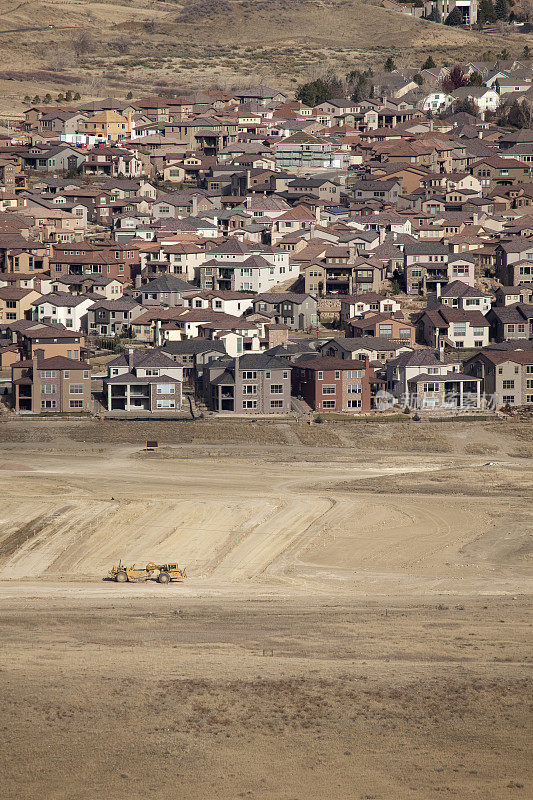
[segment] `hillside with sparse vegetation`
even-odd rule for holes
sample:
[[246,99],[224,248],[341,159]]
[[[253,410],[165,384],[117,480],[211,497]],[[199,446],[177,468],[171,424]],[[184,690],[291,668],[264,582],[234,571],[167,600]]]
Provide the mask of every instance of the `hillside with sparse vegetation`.
[[[478,56],[485,50],[501,44],[488,34],[442,26],[381,7],[378,0],[265,0],[116,0],[33,0],[16,4],[9,0],[0,0],[0,46],[3,56],[0,72],[0,92],[4,105],[21,112],[23,97],[78,90],[83,97],[117,94],[174,91],[212,85],[227,88],[237,85],[273,81],[287,90],[330,69],[345,75],[350,69],[380,65],[391,55],[400,66],[422,64],[429,53],[442,62]],[[506,35],[505,43],[510,52],[519,52],[528,36]]]

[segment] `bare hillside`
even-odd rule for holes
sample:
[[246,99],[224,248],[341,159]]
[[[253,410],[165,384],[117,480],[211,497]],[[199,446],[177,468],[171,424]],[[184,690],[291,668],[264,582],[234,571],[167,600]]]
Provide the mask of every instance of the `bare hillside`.
[[[478,56],[485,50],[501,47],[502,41],[489,36],[418,21],[365,0],[188,0],[184,3],[153,0],[32,0],[20,3],[0,0],[0,47],[3,56],[0,83],[4,111],[13,110],[20,113],[24,95],[55,93],[70,88],[87,97],[105,93],[124,94],[129,90],[140,92],[184,89],[212,84],[226,88],[242,83],[274,80],[285,88],[294,88],[301,80],[329,68],[343,74],[355,66],[372,64],[379,67],[390,54],[401,64],[418,65],[430,52],[443,62]],[[513,36],[505,39],[505,46],[512,51],[523,47],[525,37]]]

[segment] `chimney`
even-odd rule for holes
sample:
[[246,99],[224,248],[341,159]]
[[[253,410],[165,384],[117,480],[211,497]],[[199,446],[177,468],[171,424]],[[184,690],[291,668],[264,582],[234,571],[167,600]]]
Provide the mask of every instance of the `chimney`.
[[130,372],[133,370],[134,364],[134,352],[133,348],[129,348],[128,351],[128,368]]
[[436,285],[436,296],[437,300],[440,298],[441,294],[441,286],[440,282],[437,282]]
[[348,246],[349,252],[349,260],[350,262],[354,262],[357,256],[357,250],[356,246],[354,242],[349,242]]

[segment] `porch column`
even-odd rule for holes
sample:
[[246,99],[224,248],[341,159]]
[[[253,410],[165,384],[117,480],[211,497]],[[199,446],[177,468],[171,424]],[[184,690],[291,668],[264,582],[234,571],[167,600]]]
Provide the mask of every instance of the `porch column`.
[[130,394],[130,386],[128,383],[126,386],[126,397],[125,410],[131,410],[130,407],[130,403],[131,399]]
[[107,389],[107,404],[108,410],[112,410],[111,390],[112,390],[111,384],[108,384]]
[[479,409],[481,405],[481,381],[477,381],[477,408]]
[[20,409],[19,406],[19,397],[20,389],[19,385],[15,385],[15,395],[14,399],[15,411],[18,413]]
[[459,383],[459,407],[462,408],[463,406],[463,383],[461,380]]

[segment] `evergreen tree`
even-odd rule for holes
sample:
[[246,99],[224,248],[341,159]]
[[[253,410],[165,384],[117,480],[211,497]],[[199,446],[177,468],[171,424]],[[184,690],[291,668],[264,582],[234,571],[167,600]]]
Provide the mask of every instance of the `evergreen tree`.
[[496,0],[494,7],[495,15],[498,20],[507,20],[510,12],[510,8],[508,0]]
[[81,98],[81,96],[79,92],[76,92],[73,99],[76,101],[80,100]]
[[24,103],[27,105],[31,104],[31,97],[28,95],[27,94],[24,98]]
[[133,94],[132,91],[129,91],[126,96],[126,100],[127,98],[128,100],[133,98]]
[[334,76],[329,76],[324,79],[320,78],[302,85],[298,89],[296,97],[302,103],[311,107],[317,106],[342,94],[343,90],[341,82]]
[[483,86],[483,81],[482,77],[479,72],[473,71],[469,77],[468,81],[468,85],[471,86]]
[[531,59],[531,52],[529,46],[525,45],[522,54],[522,58],[527,59],[527,60]]
[[386,61],[384,65],[384,70],[387,72],[391,72],[397,69],[394,61],[392,57],[390,56],[389,56]]
[[444,24],[447,26],[459,26],[463,24],[463,16],[459,8],[456,6],[445,19]]
[[477,18],[478,24],[482,25],[486,23],[492,23],[496,21],[496,16],[493,4],[490,0],[481,0],[478,9],[478,16]]
[[52,102],[52,98],[49,92],[44,96],[43,101],[45,104],[49,104]]
[[73,94],[71,90],[68,90],[65,95],[65,101],[70,102],[71,102],[73,98]]
[[39,95],[35,95],[32,101],[33,104],[37,104],[40,103],[41,99]]
[[346,82],[348,85],[351,100],[354,102],[358,102],[371,96],[372,86],[369,79],[372,77],[372,70],[371,69],[363,71],[357,70],[353,70],[346,75]]
[[526,128],[526,117],[522,108],[518,101],[519,100],[515,100],[510,107],[507,114],[507,118],[508,124],[512,125],[518,128]]
[[61,93],[59,93],[57,97],[57,101],[58,103],[62,103],[64,100],[64,95]]
[[430,54],[422,66],[421,68],[422,70],[427,69],[431,69],[436,67],[436,64],[434,60]]

